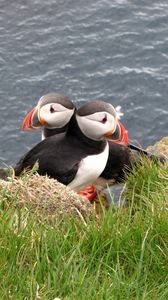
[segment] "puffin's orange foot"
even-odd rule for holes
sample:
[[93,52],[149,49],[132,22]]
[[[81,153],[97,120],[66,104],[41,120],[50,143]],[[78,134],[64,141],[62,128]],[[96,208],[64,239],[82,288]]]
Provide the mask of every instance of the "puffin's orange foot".
[[94,185],[90,185],[88,186],[83,190],[81,190],[78,194],[85,197],[86,198],[90,201],[92,202],[96,196],[97,194],[96,190],[96,186]]

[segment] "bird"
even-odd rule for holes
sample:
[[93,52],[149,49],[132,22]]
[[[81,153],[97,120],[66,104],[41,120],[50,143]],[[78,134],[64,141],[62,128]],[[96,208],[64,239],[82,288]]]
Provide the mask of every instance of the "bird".
[[[86,103],[75,112],[70,118],[68,127],[65,133],[63,132],[59,134],[48,137],[40,142],[21,158],[14,168],[16,177],[20,175],[22,171],[28,168],[32,168],[37,161],[39,166],[38,168],[38,172],[41,176],[47,174],[48,176],[56,179],[60,182],[68,186],[77,192],[89,184],[94,182],[101,174],[105,168],[109,155],[109,144],[106,137],[112,135],[116,129],[117,116],[114,107],[109,103],[99,100],[94,100]],[[28,119],[31,120],[32,117]]]
[[[132,169],[133,164],[132,164],[134,159],[132,153],[131,149],[127,146],[128,140],[127,132],[124,127],[121,123],[121,129],[116,127],[119,125],[116,112],[113,106],[115,116],[114,121],[114,129],[112,134],[109,134],[106,138],[108,142],[109,146],[109,153],[107,162],[105,167],[103,171],[95,182],[93,182],[95,185],[89,186],[79,192],[81,196],[82,195],[86,195],[89,200],[93,201],[96,194],[96,185],[108,186],[106,184],[117,183],[124,181],[126,172],[130,172]],[[87,136],[90,134],[91,130],[96,132],[96,128],[92,126],[86,128],[83,125],[83,131]],[[90,103],[91,104],[81,108],[83,115],[84,113],[87,115],[92,106],[95,110],[91,101]],[[126,142],[118,142],[118,138],[120,133],[120,137],[124,137],[124,132],[127,138]],[[98,105],[99,100],[94,102],[94,105]],[[114,140],[112,137],[114,132],[115,134]],[[78,114],[81,114],[79,108],[78,110]],[[86,130],[89,129],[89,132]]]
[[34,130],[38,128],[43,127],[42,136],[42,140],[50,136],[61,133],[66,131],[69,122],[75,110],[75,106],[69,98],[62,93],[56,93],[52,92],[42,96],[38,101],[36,106],[30,111],[26,115],[22,123],[21,129],[25,131]]
[[[43,127],[42,136],[42,140],[50,136],[66,131],[70,118],[74,111],[74,106],[68,97],[61,93],[50,93],[43,96],[39,99],[37,104],[31,111],[27,113],[22,123],[22,130],[25,131],[34,130]],[[108,137],[110,141],[127,145],[128,143],[128,132],[124,126],[118,118],[116,120],[116,127],[114,133]]]
[[[57,126],[57,115],[59,114],[55,113],[52,117],[52,118],[47,117],[47,114],[51,115],[50,114],[50,110],[43,107],[47,104],[49,108],[49,104],[53,105],[54,100],[57,104],[58,100],[62,105],[66,101],[67,103],[67,97],[63,95],[65,94],[53,93],[52,93],[42,96],[35,107],[26,115],[22,124],[22,130],[31,130],[43,127],[42,136],[42,140],[50,136],[66,131],[68,127],[68,122],[65,127],[59,128]],[[113,141],[117,143],[127,145],[128,143],[128,132],[118,118],[116,118],[116,127],[114,132],[112,135],[108,137],[110,142],[114,142]],[[84,196],[89,200],[91,201],[95,199],[96,193],[96,186],[92,184],[80,191],[80,194]],[[40,118],[41,113],[41,109],[43,112],[43,120],[48,120],[47,122],[45,121],[42,122]],[[55,118],[54,120],[53,122],[53,118]],[[61,116],[64,117],[64,115]]]

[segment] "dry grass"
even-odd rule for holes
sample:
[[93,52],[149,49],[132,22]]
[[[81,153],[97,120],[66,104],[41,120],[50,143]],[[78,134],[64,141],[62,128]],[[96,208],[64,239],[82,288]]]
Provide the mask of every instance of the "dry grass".
[[39,176],[35,174],[30,174],[26,173],[23,177],[15,179],[8,181],[0,180],[0,186],[1,194],[5,194],[5,198],[9,200],[14,198],[17,206],[21,207],[25,206],[29,208],[34,212],[40,214],[44,213],[44,216],[52,215],[55,216],[59,216],[67,214],[71,214],[82,217],[88,216],[92,213],[93,215],[93,207],[88,200],[80,196],[64,185],[58,182],[57,180],[51,179],[46,176]]

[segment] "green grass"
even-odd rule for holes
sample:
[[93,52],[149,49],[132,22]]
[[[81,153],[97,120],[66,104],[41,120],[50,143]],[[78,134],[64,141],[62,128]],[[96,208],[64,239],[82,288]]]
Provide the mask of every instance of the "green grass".
[[142,165],[135,168],[133,174],[128,177],[126,194],[127,206],[123,208],[112,208],[99,219],[84,221],[69,217],[63,220],[49,219],[43,222],[31,213],[28,208],[15,209],[11,199],[6,191],[2,190],[0,198],[0,299],[4,300],[37,299],[53,300],[57,297],[63,300],[109,300],[144,299],[168,300],[168,165],[159,167],[145,160]]

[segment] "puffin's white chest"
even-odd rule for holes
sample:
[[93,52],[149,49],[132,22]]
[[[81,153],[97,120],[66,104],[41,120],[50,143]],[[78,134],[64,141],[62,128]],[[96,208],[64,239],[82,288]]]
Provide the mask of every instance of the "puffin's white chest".
[[108,143],[107,143],[103,152],[99,153],[101,154],[87,156],[87,157],[82,160],[81,161],[76,175],[74,179],[68,186],[74,190],[77,191],[79,191],[84,187],[91,183],[92,183],[100,176],[104,169],[106,165],[109,153],[109,147]]

